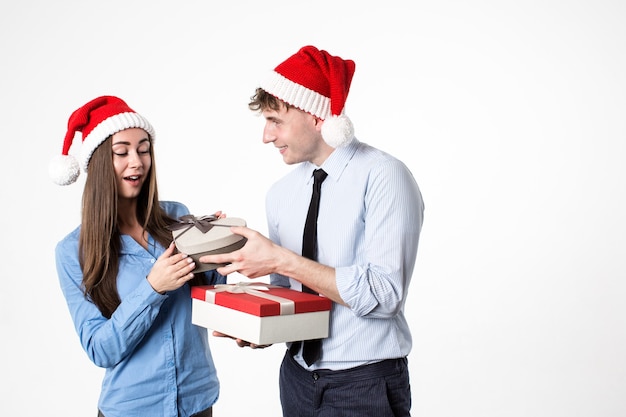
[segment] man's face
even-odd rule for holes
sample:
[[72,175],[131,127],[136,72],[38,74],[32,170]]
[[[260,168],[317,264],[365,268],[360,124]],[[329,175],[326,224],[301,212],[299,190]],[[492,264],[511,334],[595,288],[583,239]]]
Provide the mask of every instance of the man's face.
[[284,105],[277,111],[270,109],[264,110],[262,113],[266,121],[263,132],[263,143],[273,143],[282,156],[285,163],[289,165],[308,161],[320,166],[332,151],[334,149],[325,143],[321,135],[321,120],[310,114],[295,108],[288,108]]

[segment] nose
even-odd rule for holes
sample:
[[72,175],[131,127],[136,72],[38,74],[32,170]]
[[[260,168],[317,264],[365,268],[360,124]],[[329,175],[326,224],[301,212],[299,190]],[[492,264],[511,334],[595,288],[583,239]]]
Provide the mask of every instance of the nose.
[[267,144],[272,142],[276,140],[276,139],[275,135],[271,132],[271,128],[266,125],[263,131],[263,137],[262,139],[264,144]]
[[140,156],[137,151],[131,151],[133,152],[129,152],[129,167],[134,168],[138,168],[142,166],[143,164],[142,160]]

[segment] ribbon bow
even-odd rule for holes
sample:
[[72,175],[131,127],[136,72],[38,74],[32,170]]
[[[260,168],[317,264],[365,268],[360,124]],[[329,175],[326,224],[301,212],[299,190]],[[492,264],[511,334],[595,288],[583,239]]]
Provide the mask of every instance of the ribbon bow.
[[245,282],[238,282],[234,284],[218,284],[214,286],[215,292],[224,292],[224,291],[232,293],[244,293],[251,294],[255,295],[254,291],[267,291],[271,288],[278,288],[277,286],[269,285],[261,285],[257,283]]
[[168,229],[172,231],[178,230],[186,227],[186,230],[181,233],[181,235],[194,226],[200,230],[204,234],[208,232],[213,226],[211,223],[217,219],[217,217],[213,215],[209,215],[197,217],[193,215],[189,214],[180,217],[177,222],[168,226]]

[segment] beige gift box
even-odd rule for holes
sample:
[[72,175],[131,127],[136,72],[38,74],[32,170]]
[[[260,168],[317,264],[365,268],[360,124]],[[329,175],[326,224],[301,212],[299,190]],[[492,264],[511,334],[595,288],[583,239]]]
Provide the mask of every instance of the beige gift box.
[[170,227],[176,247],[180,252],[188,254],[196,263],[196,267],[193,272],[196,273],[215,269],[226,264],[205,264],[200,262],[199,258],[206,255],[229,253],[239,249],[244,246],[247,240],[242,236],[234,234],[230,231],[230,227],[235,226],[246,226],[246,221],[240,218],[222,218],[218,219],[213,216],[206,216],[196,217],[192,215],[181,216],[178,222]]

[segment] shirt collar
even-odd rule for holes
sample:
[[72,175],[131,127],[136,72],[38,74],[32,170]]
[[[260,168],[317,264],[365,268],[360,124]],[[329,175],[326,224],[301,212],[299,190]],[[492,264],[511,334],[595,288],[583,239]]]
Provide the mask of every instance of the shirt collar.
[[305,180],[307,184],[311,183],[313,180],[313,171],[316,169],[321,168],[328,174],[328,178],[332,178],[335,182],[339,180],[342,174],[359,147],[361,143],[355,138],[347,144],[337,147],[325,161],[322,165],[319,167],[307,161],[305,169],[306,175]]

